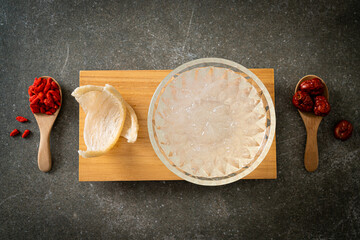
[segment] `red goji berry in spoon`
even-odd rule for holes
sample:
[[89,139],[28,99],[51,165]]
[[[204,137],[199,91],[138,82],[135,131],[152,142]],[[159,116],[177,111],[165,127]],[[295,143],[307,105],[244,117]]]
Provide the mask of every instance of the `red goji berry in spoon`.
[[56,112],[56,111],[61,105],[61,101],[60,90],[58,85],[55,80],[50,77],[42,77],[38,78],[35,78],[34,82],[28,89],[30,107],[33,113],[44,113],[50,115]]
[[[60,85],[56,81],[55,79],[46,76],[46,77],[35,78],[34,82],[28,89],[30,105],[30,108],[34,114],[36,120],[38,124],[40,131],[40,142],[38,156],[38,166],[41,171],[46,172],[50,171],[52,165],[51,161],[50,144],[50,133],[53,125],[60,110],[61,106],[62,97]],[[25,132],[23,137],[27,137],[26,136]]]

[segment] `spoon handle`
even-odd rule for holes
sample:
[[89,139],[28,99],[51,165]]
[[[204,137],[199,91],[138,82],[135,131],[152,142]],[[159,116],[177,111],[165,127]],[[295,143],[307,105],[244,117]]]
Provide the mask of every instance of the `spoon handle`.
[[40,142],[38,154],[38,166],[41,171],[46,172],[50,171],[51,169],[52,164],[51,160],[50,143],[50,131],[44,130],[45,129],[40,129]]
[[304,164],[307,171],[311,172],[315,171],[318,167],[318,161],[319,163],[318,154],[317,134],[317,127],[316,129],[312,128],[307,130],[307,136],[305,152],[304,159]]

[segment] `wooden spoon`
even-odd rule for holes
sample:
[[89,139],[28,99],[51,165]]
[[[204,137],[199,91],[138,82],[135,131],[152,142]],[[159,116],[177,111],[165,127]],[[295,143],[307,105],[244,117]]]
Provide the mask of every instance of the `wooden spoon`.
[[[302,117],[307,133],[307,138],[304,159],[304,164],[307,171],[311,172],[315,171],[318,167],[318,161],[319,163],[318,155],[317,134],[318,128],[320,124],[323,117],[315,115],[314,113],[308,112],[303,112],[298,110],[301,117]],[[324,95],[329,101],[329,94],[328,89],[324,81],[319,77],[315,75],[307,75],[301,79],[296,86],[295,91],[297,93],[300,83],[306,80],[317,78],[321,80],[324,86]]]
[[[38,155],[38,166],[41,171],[46,172],[50,171],[52,166],[50,147],[50,135],[52,127],[58,115],[61,108],[61,106],[59,106],[59,107],[55,113],[51,115],[49,115],[41,113],[36,113],[34,114],[36,121],[37,121],[40,132],[40,141]],[[62,93],[61,88],[59,84],[54,78],[50,77],[58,86],[59,88],[61,100],[60,103],[62,103]],[[49,78],[49,76],[44,76],[40,78]]]

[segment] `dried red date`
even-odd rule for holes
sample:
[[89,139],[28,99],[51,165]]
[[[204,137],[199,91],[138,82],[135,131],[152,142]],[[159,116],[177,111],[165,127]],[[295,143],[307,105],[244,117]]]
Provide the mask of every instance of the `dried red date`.
[[49,94],[49,95],[53,97],[51,98],[55,101],[60,101],[60,99],[61,99],[59,90],[50,90],[47,95]]
[[352,135],[353,127],[351,123],[345,120],[342,120],[336,125],[334,129],[334,133],[335,137],[343,141],[348,139]]
[[309,94],[305,92],[301,91],[297,91],[294,95],[292,101],[293,105],[299,109],[299,110],[308,112],[312,111],[314,105],[312,100]]
[[316,78],[314,78],[309,80],[303,81],[300,85],[300,90],[308,93],[311,95],[319,95],[323,93],[324,89],[324,87],[320,79]]
[[316,96],[315,98],[314,113],[315,115],[320,116],[326,116],[330,112],[331,108],[329,103],[326,98],[327,97],[321,96]]

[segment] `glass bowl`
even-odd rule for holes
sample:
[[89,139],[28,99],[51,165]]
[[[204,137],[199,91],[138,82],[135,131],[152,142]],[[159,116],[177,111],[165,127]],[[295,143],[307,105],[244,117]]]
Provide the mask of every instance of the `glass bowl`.
[[[196,184],[211,186],[227,184],[239,180],[253,171],[263,160],[267,154],[274,138],[276,121],[274,105],[267,89],[258,77],[248,69],[235,62],[218,58],[203,58],[183,64],[174,70],[161,81],[152,98],[148,113],[148,131],[151,143],[156,154],[169,170],[185,180]],[[245,115],[240,111],[247,106]],[[224,114],[219,112],[223,108]],[[253,119],[257,119],[255,125]]]

